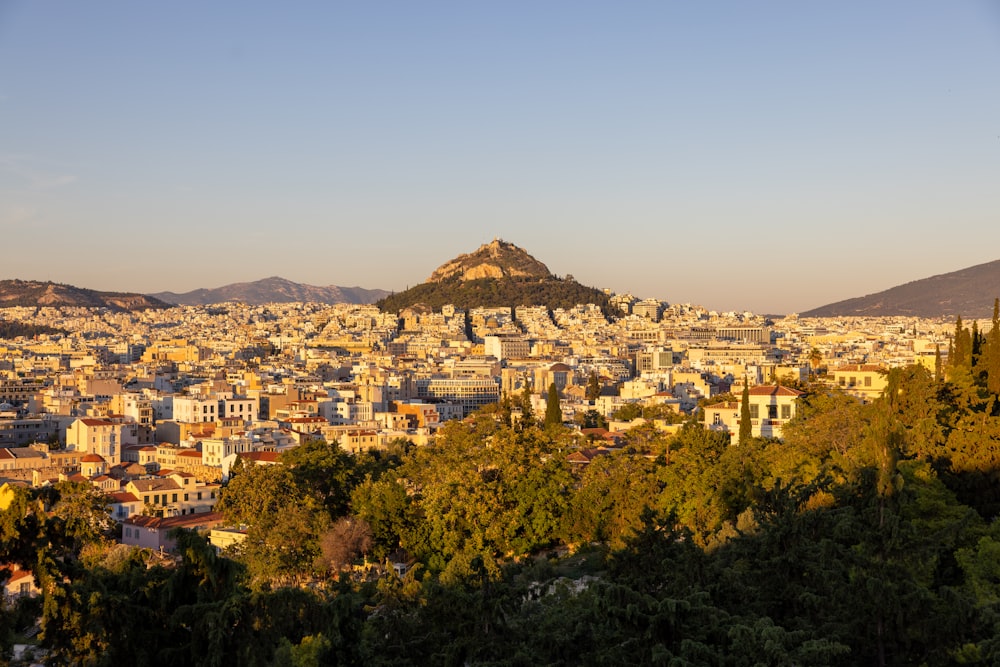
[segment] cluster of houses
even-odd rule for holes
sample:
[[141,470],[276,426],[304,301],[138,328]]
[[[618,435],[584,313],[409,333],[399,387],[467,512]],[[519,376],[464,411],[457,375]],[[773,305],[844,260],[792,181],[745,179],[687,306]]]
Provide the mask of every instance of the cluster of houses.
[[[0,315],[70,332],[0,342],[0,493],[16,485],[40,486],[66,480],[89,484],[106,493],[112,518],[122,525],[122,543],[167,550],[169,529],[179,526],[212,529],[219,545],[240,539],[239,531],[226,531],[213,508],[237,458],[263,465],[277,463],[280,454],[307,439],[321,438],[355,454],[403,439],[416,445],[429,444],[440,425],[509,396],[531,396],[533,414],[544,414],[548,387],[555,386],[566,424],[582,424],[581,416],[595,412],[609,420],[609,428],[581,431],[588,444],[570,456],[579,466],[613,449],[631,424],[613,419],[623,407],[636,403],[691,414],[701,405],[704,428],[739,434],[741,390],[746,383],[753,435],[781,439],[783,426],[796,415],[800,384],[824,367],[824,380],[869,401],[884,388],[886,368],[907,363],[932,364],[950,330],[946,322],[768,320],[750,313],[723,313],[618,295],[612,300],[622,316],[610,323],[594,305],[553,311],[543,308],[408,310],[393,316],[369,306],[306,304],[245,305],[236,303],[133,313],[77,308],[0,309]],[[4,580],[6,593],[22,593],[23,576],[15,571]]]

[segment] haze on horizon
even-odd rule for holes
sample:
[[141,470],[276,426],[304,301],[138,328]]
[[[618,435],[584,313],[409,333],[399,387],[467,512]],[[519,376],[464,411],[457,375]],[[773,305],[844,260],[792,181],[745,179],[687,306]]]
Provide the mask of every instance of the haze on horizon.
[[498,237],[521,246],[559,275],[573,274],[582,284],[722,310],[795,312],[1000,258],[1000,94],[995,77],[1000,55],[1000,8],[992,2],[700,3],[320,3],[85,3],[16,1],[0,4],[0,152],[0,229],[4,250],[0,278],[52,280],[105,291],[180,292],[279,275],[297,282],[401,290],[424,281],[440,263]]

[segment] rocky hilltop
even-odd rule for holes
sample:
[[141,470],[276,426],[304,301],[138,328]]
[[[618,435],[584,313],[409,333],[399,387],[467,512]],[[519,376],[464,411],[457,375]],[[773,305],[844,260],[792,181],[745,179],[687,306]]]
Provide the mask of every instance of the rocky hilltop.
[[549,279],[553,277],[545,265],[517,246],[495,238],[491,243],[485,244],[472,253],[462,254],[438,267],[426,282],[437,283],[456,278],[461,281],[486,279],[521,278]]
[[212,289],[203,288],[184,293],[162,292],[152,295],[169,303],[181,305],[205,305],[230,301],[239,301],[253,305],[270,303],[309,302],[329,304],[345,303],[354,304],[369,304],[389,294],[387,290],[365,289],[359,287],[319,286],[298,283],[276,276],[256,281],[232,284]]
[[964,318],[991,317],[994,299],[1000,295],[1000,259],[953,272],[906,283],[877,293],[845,300],[800,313],[801,317],[880,316],[908,316],[932,318],[941,317],[953,318],[960,315]]
[[57,306],[64,307],[103,307],[118,311],[131,311],[155,308],[167,308],[171,305],[151,296],[134,293],[102,292],[59,283],[21,280],[13,279],[0,281],[0,307],[26,306],[31,307]]
[[595,304],[610,314],[609,297],[600,290],[579,284],[570,277],[564,279],[554,276],[544,264],[516,245],[496,239],[471,253],[460,255],[436,268],[427,281],[403,292],[391,295],[378,301],[377,305],[385,312],[397,312],[405,308],[420,306],[436,310],[449,304],[463,310],[479,307],[542,306],[550,308],[569,308],[579,304]]

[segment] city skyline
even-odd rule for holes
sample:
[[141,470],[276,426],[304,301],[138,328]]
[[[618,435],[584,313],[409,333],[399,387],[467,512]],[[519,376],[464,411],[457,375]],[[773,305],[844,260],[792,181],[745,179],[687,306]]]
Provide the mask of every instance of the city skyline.
[[722,310],[796,312],[998,259],[1000,195],[1000,95],[994,82],[1000,52],[1000,12],[993,3],[842,3],[835,6],[639,3],[623,8],[593,3],[475,6],[452,3],[358,5],[306,3],[287,8],[260,3],[151,6],[11,2],[0,7],[0,122],[9,130],[0,141],[0,228],[6,250],[0,277],[55,281],[107,291],[180,292],[278,276],[301,283],[399,291],[424,281],[437,266],[498,236],[525,249],[555,273],[595,287]]

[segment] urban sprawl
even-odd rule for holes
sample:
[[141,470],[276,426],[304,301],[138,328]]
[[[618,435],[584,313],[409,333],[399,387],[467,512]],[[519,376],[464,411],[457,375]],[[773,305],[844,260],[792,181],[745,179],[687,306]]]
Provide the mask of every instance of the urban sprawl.
[[[531,398],[533,414],[544,414],[550,386],[556,387],[564,422],[581,430],[580,451],[570,454],[578,465],[616,448],[621,434],[638,423],[613,418],[631,403],[698,418],[706,428],[738,433],[744,395],[749,402],[754,435],[781,439],[782,426],[795,415],[798,387],[805,381],[833,383],[866,400],[883,390],[886,369],[918,363],[933,369],[947,351],[952,322],[910,318],[768,319],[752,313],[718,313],[702,307],[615,295],[611,303],[620,314],[610,322],[595,305],[581,305],[569,310],[528,307],[386,313],[371,305],[274,304],[257,306],[235,303],[130,312],[71,307],[3,308],[0,318],[70,332],[0,341],[0,486],[43,486],[66,480],[90,483],[108,494],[112,517],[122,524],[122,543],[169,550],[168,527],[212,529],[212,541],[220,548],[240,538],[238,527],[226,527],[214,507],[235,462],[276,465],[280,454],[308,439],[322,439],[353,453],[382,448],[402,438],[418,446],[431,444],[440,425],[511,396]],[[586,428],[580,415],[601,415],[602,428]],[[656,426],[670,430],[684,419],[654,419]],[[10,586],[33,586],[29,577]]]

